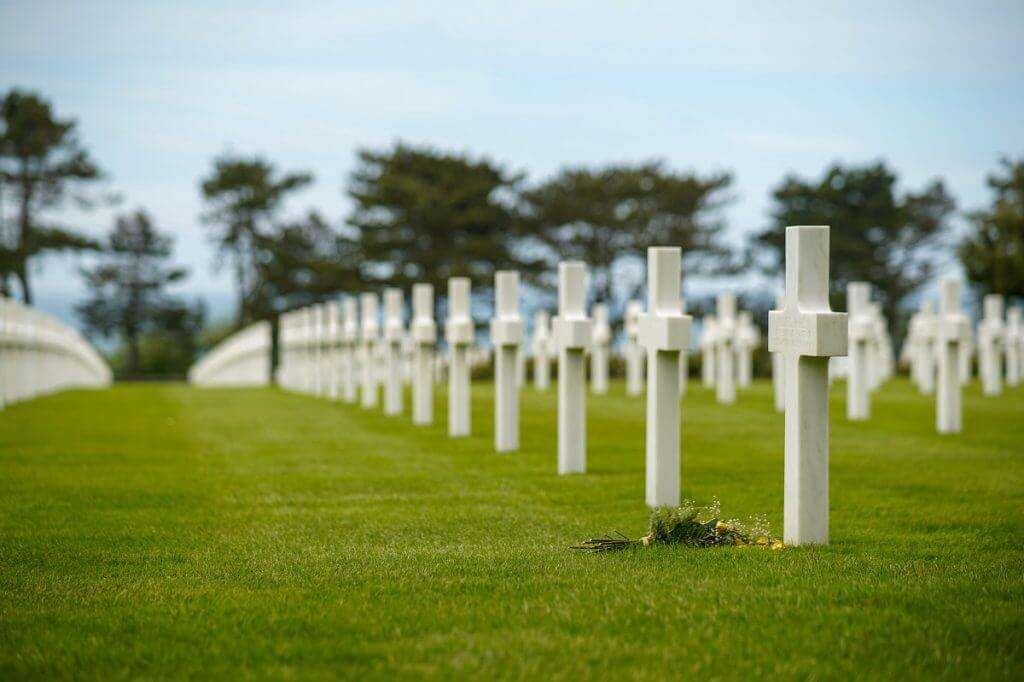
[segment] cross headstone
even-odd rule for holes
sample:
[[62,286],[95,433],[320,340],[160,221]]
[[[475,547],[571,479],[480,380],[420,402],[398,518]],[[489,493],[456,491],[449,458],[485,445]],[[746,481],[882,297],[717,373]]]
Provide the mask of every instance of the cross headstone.
[[417,425],[428,425],[433,423],[433,369],[435,347],[437,338],[437,330],[434,318],[434,292],[433,285],[426,283],[418,283],[413,286],[413,315],[411,323],[410,332],[414,345],[413,372],[413,423]]
[[360,296],[360,311],[361,315],[360,334],[360,362],[362,374],[361,397],[361,405],[365,408],[372,408],[378,405],[378,389],[375,356],[379,330],[378,319],[378,299],[376,294],[363,292]]
[[646,476],[646,501],[649,507],[678,506],[680,501],[680,434],[679,367],[683,350],[690,346],[691,318],[681,313],[681,249],[677,247],[650,247],[648,251],[648,310],[640,319],[641,344],[647,353]]
[[734,364],[736,328],[736,300],[735,295],[728,293],[722,293],[717,296],[716,319],[717,324],[715,336],[716,344],[716,401],[723,404],[733,404],[736,399],[736,375]]
[[700,340],[702,384],[707,388],[714,387],[716,376],[715,358],[716,354],[716,347],[715,332],[717,328],[717,321],[713,315],[706,315],[702,321],[702,327]]
[[343,375],[342,388],[342,398],[347,403],[354,403],[357,399],[359,380],[359,368],[357,348],[359,341],[359,319],[358,300],[352,296],[343,296],[342,301],[342,371]]
[[921,393],[929,395],[935,392],[936,369],[935,344],[936,320],[933,302],[929,300],[922,302],[920,309],[918,345],[917,351],[919,355],[920,366],[919,371],[919,389]]
[[1022,321],[1021,309],[1017,306],[1007,311],[1006,331],[1005,335],[1006,379],[1007,386],[1014,387],[1020,385],[1022,379],[1021,352],[1024,341],[1024,325]]
[[404,336],[403,313],[403,294],[400,288],[387,288],[384,295],[385,305],[384,329],[385,403],[385,414],[393,416],[402,414],[403,406],[402,353],[402,345]]
[[[783,353],[779,352],[770,353],[771,361],[773,389],[773,403],[775,411],[780,413],[784,412],[785,406],[785,357]],[[784,305],[784,292],[779,292],[776,296],[776,308],[781,310]]]
[[591,389],[595,394],[602,395],[608,392],[609,359],[611,338],[611,328],[609,322],[609,312],[606,304],[595,304],[592,309],[593,325],[593,345],[591,349]]
[[519,274],[515,271],[497,271],[495,275],[495,315],[491,322],[490,333],[494,348],[495,380],[495,448],[498,453],[519,450],[519,385],[517,364],[519,351],[523,338],[523,326],[519,311]]
[[828,544],[829,510],[828,358],[847,355],[848,323],[846,314],[831,312],[829,306],[829,228],[825,226],[792,226],[786,228],[786,279],[784,308],[769,312],[769,351],[784,353],[786,366],[784,541],[789,545]]
[[877,302],[870,302],[868,308],[873,327],[873,332],[869,344],[869,359],[868,363],[869,375],[869,386],[872,391],[878,389],[884,381],[885,375],[883,371],[885,348],[886,322],[881,309],[881,304]]
[[585,354],[592,341],[592,322],[587,318],[584,305],[585,293],[585,265],[581,262],[563,262],[558,267],[559,314],[554,321],[554,331],[559,350],[558,369],[558,474],[581,473],[586,471],[585,368]]
[[536,390],[546,391],[550,383],[551,359],[550,355],[551,344],[550,319],[547,311],[538,311],[535,315],[532,341],[534,380]]
[[870,396],[869,385],[870,367],[869,345],[874,332],[873,321],[869,313],[870,284],[864,282],[850,282],[847,287],[847,305],[849,317],[849,355],[847,385],[847,419],[856,421],[865,420],[870,417]]
[[980,324],[978,333],[982,380],[984,394],[990,396],[999,395],[1002,391],[1002,356],[1005,329],[1003,319],[1003,296],[996,294],[987,294],[983,300],[984,316]]
[[643,390],[643,352],[639,344],[639,319],[642,312],[642,305],[640,301],[628,301],[625,310],[625,326],[626,336],[625,355],[626,389],[627,395],[640,395]]
[[312,307],[312,332],[310,341],[312,361],[312,394],[321,398],[325,393],[326,378],[324,370],[324,352],[326,311],[323,305],[315,303]]
[[940,284],[940,309],[934,330],[935,347],[938,366],[938,379],[936,425],[939,433],[959,433],[962,429],[962,417],[961,384],[959,378],[959,358],[961,354],[961,345],[966,342],[970,331],[969,321],[961,309],[961,284],[959,280],[945,279]]
[[975,342],[973,330],[968,329],[965,343],[961,347],[961,351],[959,357],[959,374],[961,385],[966,384],[971,381],[973,373],[973,358],[975,346]]
[[[678,393],[680,398],[685,397],[689,374],[688,368],[690,346],[688,344],[681,352],[679,368],[679,389]],[[687,312],[687,308],[685,299],[681,297],[680,300],[679,311],[681,315],[686,316]],[[691,322],[691,333],[692,331],[692,318],[690,318]]]
[[757,328],[753,323],[751,312],[743,311],[738,314],[736,352],[737,360],[737,379],[739,388],[749,388],[752,384],[753,362],[753,354],[760,343],[760,334]]
[[449,348],[449,373],[448,416],[449,436],[454,437],[468,436],[471,430],[470,413],[470,348],[474,340],[474,327],[470,312],[470,279],[463,277],[453,277],[448,279],[448,306],[449,314],[446,324],[446,338]]

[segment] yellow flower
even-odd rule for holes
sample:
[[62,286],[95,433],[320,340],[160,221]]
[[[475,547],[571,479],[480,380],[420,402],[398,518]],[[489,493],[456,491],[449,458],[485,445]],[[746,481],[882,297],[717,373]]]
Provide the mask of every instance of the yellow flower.
[[731,530],[730,525],[722,521],[717,521],[715,528],[716,533],[722,533]]
[[775,550],[779,550],[784,548],[785,544],[781,541],[777,540],[771,544],[771,549]]
[[768,539],[768,538],[764,536],[760,536],[756,538],[756,544],[759,545],[764,546],[769,544]]

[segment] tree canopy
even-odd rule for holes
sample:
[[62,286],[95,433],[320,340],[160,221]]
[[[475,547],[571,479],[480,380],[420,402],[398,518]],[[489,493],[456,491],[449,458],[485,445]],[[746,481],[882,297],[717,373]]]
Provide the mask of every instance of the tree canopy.
[[42,212],[60,207],[69,195],[78,199],[81,206],[90,205],[86,196],[74,192],[84,184],[95,181],[101,177],[100,170],[78,140],[75,120],[56,118],[49,102],[34,93],[12,89],[0,103],[0,195],[11,195],[17,212],[11,221],[0,211],[0,292],[10,294],[10,277],[18,279],[24,302],[31,304],[32,296],[28,264],[33,258],[50,251],[92,249],[97,247],[96,242],[71,227],[43,220]]
[[852,281],[869,281],[890,320],[897,320],[901,304],[933,277],[936,261],[945,245],[950,217],[956,206],[940,180],[934,180],[919,192],[897,193],[897,175],[883,163],[861,166],[832,165],[817,181],[790,176],[773,190],[772,224],[753,238],[754,256],[768,273],[782,273],[785,247],[785,227],[791,225],[831,225],[831,286],[840,308],[844,307],[846,284]]
[[1024,160],[1003,159],[999,170],[988,177],[988,185],[992,188],[994,195],[990,208],[969,214],[973,229],[959,245],[958,252],[968,279],[980,294],[999,293],[1005,296],[1020,299],[1024,298]]

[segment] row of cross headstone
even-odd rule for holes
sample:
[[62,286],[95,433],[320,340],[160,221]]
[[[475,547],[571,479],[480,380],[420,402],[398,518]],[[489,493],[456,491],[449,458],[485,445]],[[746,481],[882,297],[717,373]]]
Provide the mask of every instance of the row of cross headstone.
[[[911,378],[922,394],[936,395],[936,428],[939,433],[958,433],[962,431],[962,386],[971,380],[974,338],[969,319],[961,305],[962,283],[954,279],[943,279],[940,286],[938,314],[932,301],[924,301],[912,318],[900,358],[909,365]],[[887,371],[891,372],[891,362],[881,339],[886,330],[877,305],[870,301],[870,284],[862,282],[852,282],[848,286],[850,360],[848,364],[847,418],[857,421],[869,419],[871,394]],[[1014,387],[1021,382],[1021,368],[1024,363],[1024,335],[1020,308],[1011,309],[1004,323],[1002,295],[987,295],[983,304],[984,315],[978,325],[977,346],[983,394],[991,396],[1000,394],[1002,387],[1004,357],[1006,383]]]
[[188,382],[198,386],[217,387],[269,386],[271,377],[271,362],[272,330],[269,322],[263,321],[248,326],[232,334],[223,340],[212,350],[195,363],[188,372]]
[[[846,355],[846,315],[828,310],[828,227],[792,227],[786,231],[786,296],[769,316],[769,350],[780,355],[785,374],[785,540],[792,544],[828,542],[828,434],[827,421],[828,357]],[[413,286],[412,318],[406,334],[401,289],[386,289],[382,327],[378,320],[378,298],[373,293],[343,297],[341,305],[316,306],[286,314],[281,321],[279,380],[284,387],[376,407],[382,382],[386,415],[402,414],[402,348],[407,338],[412,347],[413,423],[423,425],[433,423],[433,385],[437,372],[437,330],[433,315],[433,288],[426,283]],[[657,246],[648,252],[648,303],[645,311],[635,303],[627,310],[627,380],[633,393],[646,382],[646,502],[653,507],[679,505],[681,487],[680,400],[692,325],[681,296],[681,249]],[[558,474],[585,474],[587,465],[585,386],[589,353],[593,391],[607,391],[607,362],[611,337],[606,306],[594,305],[593,320],[586,312],[585,264],[564,261],[558,265],[558,313],[549,327],[543,313],[538,317],[533,342],[536,386],[546,388],[550,381],[550,355],[553,348],[558,358],[557,467]],[[505,453],[519,449],[519,389],[523,382],[522,351],[524,331],[519,309],[519,276],[514,271],[496,273],[494,314],[490,326],[495,372],[495,450]],[[443,328],[448,347],[448,434],[459,438],[470,433],[470,369],[475,332],[470,312],[470,280],[456,276],[448,281],[448,317]],[[715,370],[705,381],[714,384],[721,402],[735,401],[735,383],[749,383],[751,361],[743,355],[760,341],[737,314],[734,296],[720,297],[716,320],[705,328],[706,344],[712,344]]]
[[48,314],[0,296],[0,407],[69,388],[106,386],[112,381],[112,373],[97,351],[75,330]]

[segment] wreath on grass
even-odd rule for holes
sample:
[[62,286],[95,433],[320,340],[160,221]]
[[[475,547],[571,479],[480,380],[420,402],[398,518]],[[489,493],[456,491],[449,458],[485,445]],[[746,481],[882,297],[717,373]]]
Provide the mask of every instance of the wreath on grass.
[[721,520],[719,503],[717,499],[710,505],[701,507],[688,500],[678,507],[663,507],[654,509],[650,514],[649,533],[635,540],[618,531],[600,537],[588,539],[570,549],[593,553],[615,552],[637,547],[647,547],[655,545],[680,545],[696,548],[720,547],[725,546],[744,547],[753,546],[778,550],[784,547],[782,541],[772,535],[765,519],[758,517],[747,523],[736,520]]

